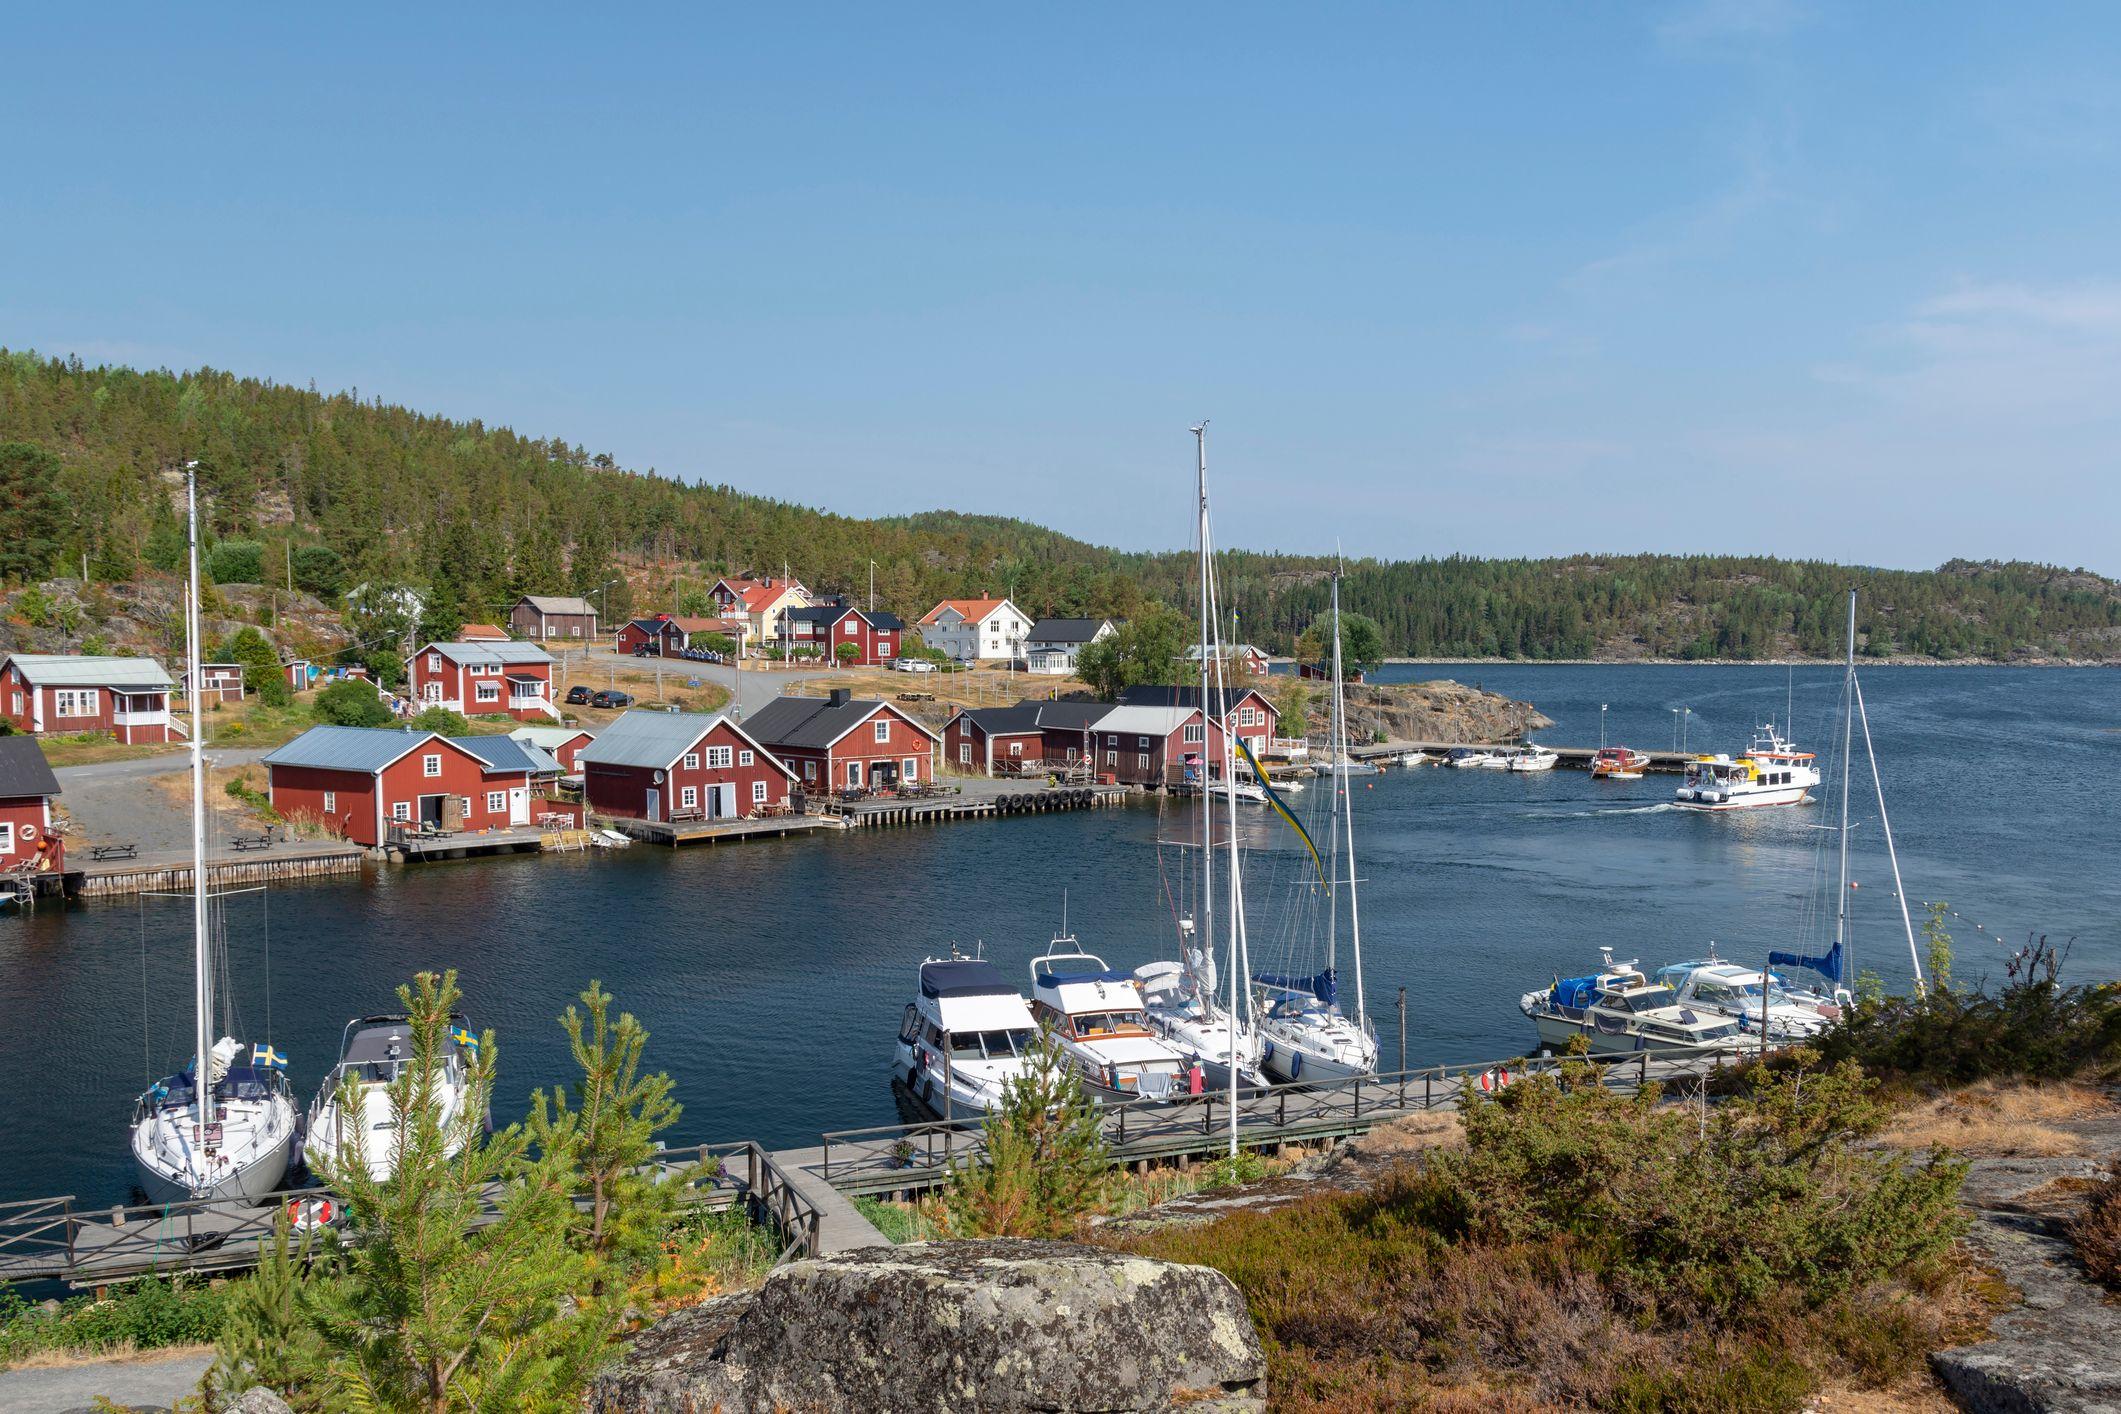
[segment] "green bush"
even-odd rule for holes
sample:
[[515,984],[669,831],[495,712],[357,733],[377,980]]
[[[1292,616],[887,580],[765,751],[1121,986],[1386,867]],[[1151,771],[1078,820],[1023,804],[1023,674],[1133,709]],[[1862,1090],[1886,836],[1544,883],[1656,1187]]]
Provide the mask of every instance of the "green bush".
[[321,689],[311,705],[312,714],[318,722],[333,725],[368,727],[388,726],[395,720],[391,711],[382,701],[374,685],[361,679],[341,679]]
[[206,570],[216,584],[258,584],[263,578],[263,546],[254,540],[226,540],[218,543],[207,557]]
[[463,714],[443,707],[431,706],[424,709],[411,719],[410,724],[415,730],[435,732],[445,736],[466,735],[470,730],[470,723]]
[[1079,1219],[1103,1206],[1114,1184],[1109,1148],[1103,1137],[1098,1107],[1087,1095],[1072,1063],[1048,1029],[1042,1032],[1023,1070],[1008,1082],[1001,1105],[986,1117],[984,1148],[977,1159],[954,1166],[942,1199],[951,1227],[959,1236],[1058,1237],[1072,1233]]
[[112,1298],[99,1302],[87,1296],[70,1298],[51,1310],[27,1303],[13,1288],[0,1288],[0,1364],[11,1364],[40,1351],[100,1352],[129,1348],[142,1350],[214,1340],[221,1326],[225,1302],[225,1289],[191,1282],[150,1277],[118,1288]]

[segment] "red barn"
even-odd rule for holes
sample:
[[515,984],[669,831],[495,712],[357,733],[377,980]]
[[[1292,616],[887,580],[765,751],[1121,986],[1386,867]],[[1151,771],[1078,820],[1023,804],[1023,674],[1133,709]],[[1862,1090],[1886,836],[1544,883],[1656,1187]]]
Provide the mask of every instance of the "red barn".
[[1095,723],[1090,733],[1095,755],[1094,770],[1122,784],[1157,786],[1177,783],[1186,756],[1201,756],[1208,748],[1198,707],[1131,705],[1122,704],[1106,711]]
[[0,660],[0,713],[19,731],[32,734],[102,732],[126,744],[164,743],[172,737],[170,699],[175,684],[160,665],[146,658],[63,655],[12,654]]
[[579,755],[588,809],[599,814],[663,822],[744,818],[789,806],[793,771],[744,730],[724,717],[703,714],[627,711],[605,729]]
[[934,773],[934,752],[941,738],[895,705],[878,700],[856,700],[843,688],[823,697],[783,696],[747,718],[745,729],[800,774],[806,791],[886,786],[927,780]]
[[[272,808],[283,817],[311,816],[350,841],[376,848],[388,839],[391,825],[473,831],[530,822],[530,762],[509,738],[481,738],[478,751],[435,733],[400,729],[316,726],[265,756]],[[512,749],[508,755],[497,752],[489,743]]]
[[0,869],[27,869],[39,873],[64,872],[64,843],[53,831],[51,802],[61,789],[37,742],[26,737],[0,738]]
[[[1221,690],[1210,688],[1210,701],[1219,705],[1227,699],[1227,709],[1214,713],[1207,742],[1209,759],[1219,767],[1222,751],[1221,728],[1227,718],[1235,735],[1261,760],[1266,759],[1278,726],[1278,709],[1257,689],[1232,683]],[[1173,707],[1199,709],[1202,699],[1198,686],[1158,686],[1142,685],[1122,690],[1118,700],[1121,706]]]
[[436,642],[425,645],[408,660],[409,695],[423,707],[438,706],[470,716],[505,714],[518,720],[561,719],[551,700],[552,657],[533,643],[511,642]]
[[789,650],[798,652],[809,650],[828,662],[842,662],[838,649],[843,645],[852,645],[857,652],[846,661],[852,665],[878,666],[897,658],[905,625],[895,615],[858,609],[844,604],[825,604],[812,607],[790,609],[786,614]]

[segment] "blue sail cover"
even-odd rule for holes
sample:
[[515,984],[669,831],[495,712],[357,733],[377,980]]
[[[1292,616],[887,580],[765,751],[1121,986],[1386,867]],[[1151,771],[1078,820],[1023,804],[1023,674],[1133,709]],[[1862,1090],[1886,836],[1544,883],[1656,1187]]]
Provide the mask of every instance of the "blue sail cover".
[[1294,976],[1274,974],[1256,974],[1255,981],[1264,986],[1285,988],[1309,993],[1328,1006],[1334,1005],[1337,995],[1337,971],[1330,968],[1311,976]]
[[1789,952],[1771,951],[1768,958],[1768,967],[1787,967],[1808,969],[1823,975],[1837,985],[1845,983],[1845,962],[1842,945],[1838,941],[1827,954],[1819,957],[1809,957]]

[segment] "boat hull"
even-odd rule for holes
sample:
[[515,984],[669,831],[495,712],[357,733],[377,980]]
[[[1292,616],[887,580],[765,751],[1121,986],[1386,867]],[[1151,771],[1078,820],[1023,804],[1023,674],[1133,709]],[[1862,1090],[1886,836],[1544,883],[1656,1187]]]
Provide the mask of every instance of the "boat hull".
[[1298,1047],[1282,1039],[1272,1039],[1263,1050],[1261,1067],[1273,1083],[1327,1083],[1371,1075],[1375,1072],[1374,1062],[1367,1064],[1346,1057],[1327,1054]]
[[1706,813],[1723,813],[1748,809],[1801,805],[1810,802],[1809,788],[1795,786],[1748,793],[1716,800],[1704,800],[1679,797],[1673,803],[1675,808]]
[[292,1165],[292,1135],[288,1141],[255,1157],[247,1166],[233,1167],[207,1187],[195,1189],[135,1152],[136,1180],[151,1204],[162,1205],[198,1200],[239,1202],[254,1205],[283,1190]]

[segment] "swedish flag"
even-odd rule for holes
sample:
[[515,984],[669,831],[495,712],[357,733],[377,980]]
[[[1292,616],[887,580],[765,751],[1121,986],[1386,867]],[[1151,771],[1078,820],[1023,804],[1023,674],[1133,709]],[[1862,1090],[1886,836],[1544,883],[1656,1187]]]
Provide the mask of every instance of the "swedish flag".
[[288,1063],[286,1055],[267,1044],[253,1046],[252,1065],[284,1070]]
[[451,1034],[452,1043],[465,1050],[475,1052],[478,1048],[478,1038],[465,1027],[460,1026],[452,1029]]
[[1297,834],[1310,853],[1322,884],[1326,882],[1322,861],[1314,842],[1305,827],[1295,816],[1278,792],[1273,789],[1266,772],[1242,738],[1233,734],[1231,739],[1239,756],[1249,766],[1271,806]]

